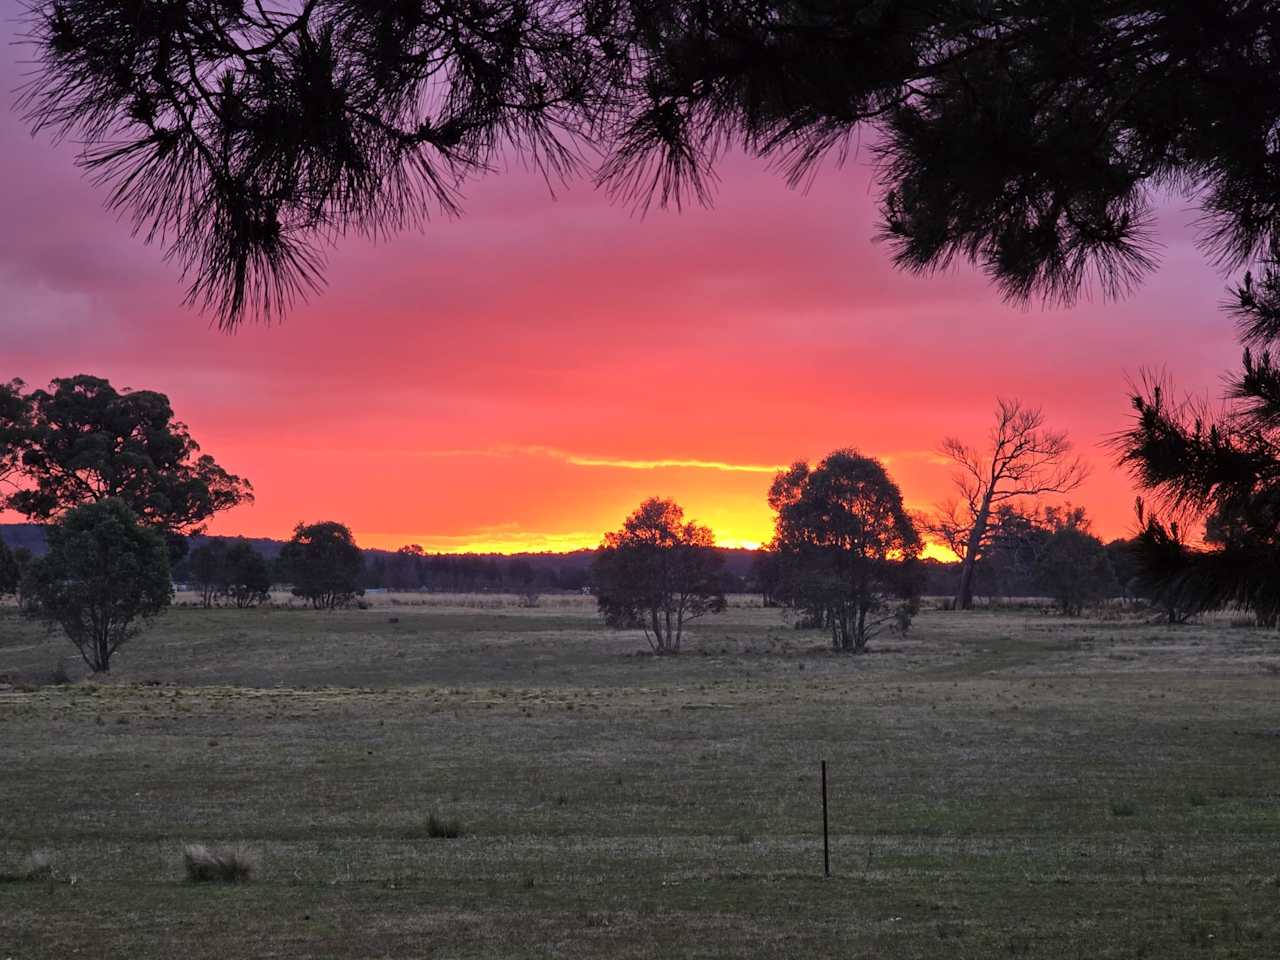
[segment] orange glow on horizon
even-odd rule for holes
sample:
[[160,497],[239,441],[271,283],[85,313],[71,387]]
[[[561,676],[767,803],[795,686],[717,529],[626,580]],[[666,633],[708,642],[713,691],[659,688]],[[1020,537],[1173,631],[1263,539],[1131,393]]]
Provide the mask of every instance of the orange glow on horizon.
[[[473,537],[441,538],[429,535],[413,536],[379,533],[356,533],[357,543],[366,548],[394,551],[409,545],[418,545],[428,554],[477,554],[508,555],[542,553],[559,553],[595,549],[601,541],[603,535],[584,533],[534,534],[512,531],[505,535],[494,532]],[[716,546],[732,549],[757,550],[768,540],[750,536],[739,536],[714,530]],[[920,557],[949,563],[959,559],[946,545],[926,541]]]
[[[1072,496],[1105,540],[1134,533],[1134,487],[1103,443],[1132,417],[1127,384],[1144,365],[1158,364],[1187,392],[1217,395],[1221,372],[1240,363],[1234,328],[1220,313],[1223,278],[1206,264],[1180,206],[1159,209],[1154,228],[1166,249],[1163,267],[1128,300],[1083,299],[1071,309],[1024,309],[1004,303],[982,274],[964,266],[925,279],[895,270],[883,248],[872,244],[879,215],[868,165],[825,171],[807,191],[795,191],[752,160],[725,158],[715,208],[660,212],[638,220],[584,182],[550,197],[537,173],[509,170],[471,185],[464,215],[377,244],[347,238],[330,251],[326,288],[274,326],[247,326],[227,337],[181,306],[180,272],[103,209],[101,192],[81,176],[72,149],[30,138],[17,115],[0,116],[4,163],[0,204],[23,228],[0,254],[0,381],[18,376],[33,386],[85,371],[118,386],[163,391],[206,453],[254,485],[257,501],[215,518],[209,533],[287,539],[296,523],[335,520],[350,526],[363,546],[393,550],[416,543],[431,552],[541,552],[593,548],[649,495],[671,497],[726,546],[755,547],[773,535],[767,490],[778,467],[850,447],[881,460],[915,512],[955,497],[951,466],[937,451],[945,436],[980,444],[989,431],[996,394],[1042,407],[1050,427],[1066,431],[1094,473]],[[940,544],[927,544],[923,556],[952,559]]]
[[[495,536],[444,540],[427,536],[406,538],[399,535],[385,534],[357,534],[357,543],[366,548],[392,550],[411,544],[421,546],[426,553],[459,554],[470,553],[504,555],[536,553],[560,553],[595,549],[601,542],[603,536],[583,533],[549,534],[526,534],[514,533],[508,537]],[[754,550],[762,546],[760,541],[723,536],[716,534],[716,545],[725,548]]]

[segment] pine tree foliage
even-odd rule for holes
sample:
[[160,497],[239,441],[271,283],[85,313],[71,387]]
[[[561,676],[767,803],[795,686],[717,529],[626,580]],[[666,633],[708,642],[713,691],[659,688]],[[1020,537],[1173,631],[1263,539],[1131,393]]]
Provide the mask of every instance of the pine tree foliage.
[[882,173],[882,236],[900,267],[924,272],[971,260],[1010,298],[1070,302],[1085,288],[1121,295],[1154,266],[1157,254],[1149,228],[1154,196],[1177,190],[1201,205],[1205,250],[1230,268],[1276,252],[1280,204],[1280,2],[1265,0],[513,0],[29,0],[28,34],[36,67],[21,95],[31,126],[84,143],[80,161],[144,239],[158,242],[188,273],[188,296],[231,327],[246,317],[273,317],[323,282],[325,246],[350,231],[380,237],[457,210],[463,185],[503,164],[527,164],[554,183],[583,170],[616,197],[643,207],[712,198],[717,161],[730,149],[766,158],[793,183],[804,185],[827,159],[843,160],[859,141],[873,145]]
[[[1261,623],[1275,626],[1280,620],[1280,371],[1275,350],[1280,341],[1280,272],[1267,266],[1259,282],[1247,274],[1232,303],[1245,344],[1241,369],[1229,377],[1223,403],[1216,409],[1201,401],[1172,399],[1168,382],[1148,377],[1133,393],[1134,419],[1129,429],[1115,439],[1120,458],[1150,497],[1152,509],[1141,500],[1137,508],[1142,532],[1136,542],[1145,574],[1163,603],[1193,612],[1231,607],[1252,611]],[[1186,533],[1190,526],[1204,522],[1204,547],[1188,546]]]

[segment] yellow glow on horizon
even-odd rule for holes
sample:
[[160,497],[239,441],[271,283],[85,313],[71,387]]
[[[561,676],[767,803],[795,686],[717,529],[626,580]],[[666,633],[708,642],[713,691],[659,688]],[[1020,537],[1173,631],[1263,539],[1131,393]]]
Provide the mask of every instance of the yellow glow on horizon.
[[775,474],[787,467],[778,465],[739,463],[693,459],[670,459],[642,460],[607,458],[568,454],[564,456],[565,461],[575,466],[600,467],[634,470],[690,469],[752,473]]
[[[540,533],[514,530],[507,532],[489,530],[479,531],[472,535],[450,536],[383,534],[357,534],[356,539],[361,547],[393,551],[410,544],[421,546],[426,553],[510,555],[532,553],[562,553],[597,548],[603,535],[580,532]],[[759,549],[764,541],[753,531],[744,535],[736,535],[726,531],[714,530],[716,545],[724,548],[751,550]],[[927,542],[921,553],[921,558],[953,563],[959,558],[943,544]]]
[[943,544],[932,542],[926,542],[921,554],[921,559],[930,559],[942,562],[957,562],[959,558],[952,550]]

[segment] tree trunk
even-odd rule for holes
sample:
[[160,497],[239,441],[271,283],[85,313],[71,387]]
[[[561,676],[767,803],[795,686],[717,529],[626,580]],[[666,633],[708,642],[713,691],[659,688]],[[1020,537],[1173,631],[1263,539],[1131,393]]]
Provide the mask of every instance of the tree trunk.
[[94,639],[95,646],[94,667],[95,672],[108,673],[110,666],[109,630],[109,624],[104,624],[99,630]]
[[989,521],[990,509],[990,492],[983,498],[967,540],[965,556],[962,561],[959,587],[954,606],[959,610],[971,610],[973,605],[973,585],[976,565],[981,549],[981,544]]

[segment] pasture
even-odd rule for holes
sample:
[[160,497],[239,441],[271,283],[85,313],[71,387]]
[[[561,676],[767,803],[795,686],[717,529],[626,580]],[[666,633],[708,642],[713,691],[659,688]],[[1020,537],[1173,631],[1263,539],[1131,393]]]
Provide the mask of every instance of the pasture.
[[[35,850],[49,853],[53,879],[0,881],[0,958],[576,958],[767,957],[966,958],[1258,958],[1280,956],[1280,636],[1228,621],[1168,628],[1134,616],[1067,620],[1032,609],[922,613],[908,637],[881,637],[865,657],[831,655],[821,632],[798,631],[746,599],[695,625],[679,658],[647,657],[642,635],[605,631],[586,597],[544,597],[538,609],[521,609],[515,597],[381,597],[366,611],[174,609],[122,652],[109,680],[84,679],[68,642],[0,608],[0,875]],[[194,884],[183,878],[182,845],[243,844],[259,860],[255,881],[241,885]],[[818,761],[830,766],[833,879],[823,880]],[[458,820],[461,837],[432,836],[431,817]],[[60,657],[75,682],[46,683]]]

